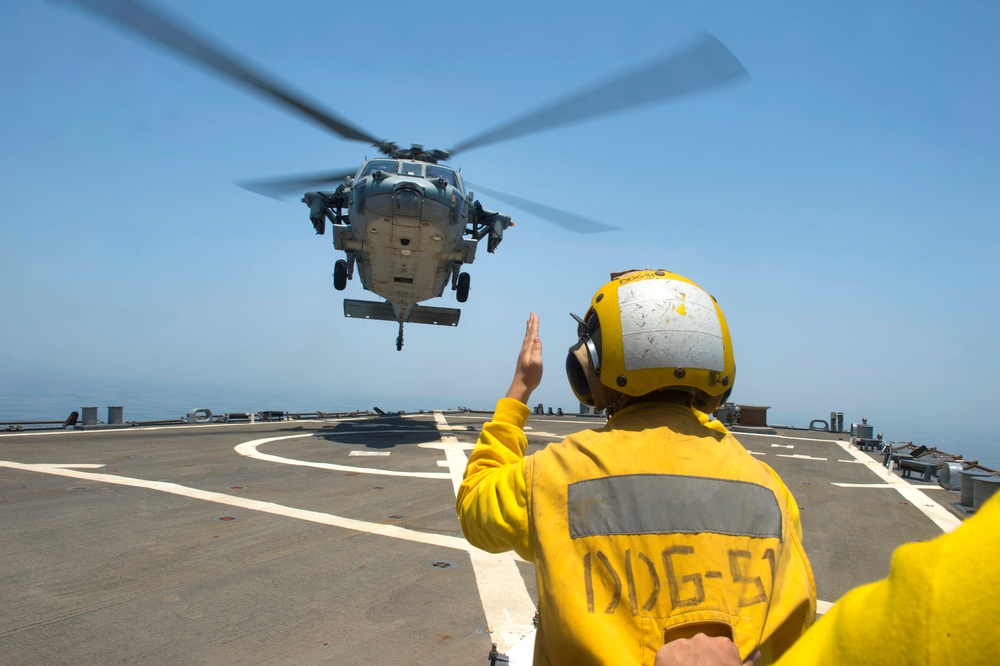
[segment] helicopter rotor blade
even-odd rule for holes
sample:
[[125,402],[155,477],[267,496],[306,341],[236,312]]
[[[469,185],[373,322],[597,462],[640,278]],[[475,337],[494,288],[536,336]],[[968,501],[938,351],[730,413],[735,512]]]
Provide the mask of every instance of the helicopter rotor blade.
[[351,169],[332,172],[308,174],[302,174],[295,176],[290,176],[274,179],[243,181],[237,183],[240,187],[261,195],[280,200],[294,194],[317,188],[324,185],[338,183],[349,176],[353,176],[358,171],[356,167]]
[[452,149],[451,154],[572,123],[698,92],[749,77],[748,72],[734,55],[715,36],[705,33],[686,49],[666,56],[517,118],[465,141]]
[[513,195],[475,184],[465,179],[465,185],[471,188],[485,193],[508,204],[526,211],[575,233],[598,233],[619,230],[618,227],[572,213]]
[[183,55],[233,81],[239,82],[290,109],[304,115],[343,138],[377,144],[382,143],[379,139],[331,112],[323,110],[316,104],[307,100],[252,69],[234,56],[227,54],[191,29],[133,0],[71,0],[76,4],[86,8],[118,25],[128,28],[175,52]]

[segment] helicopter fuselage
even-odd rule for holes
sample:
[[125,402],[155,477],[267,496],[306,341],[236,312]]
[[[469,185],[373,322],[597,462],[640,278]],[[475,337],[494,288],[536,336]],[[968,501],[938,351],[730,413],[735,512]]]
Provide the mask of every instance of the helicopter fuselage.
[[462,266],[474,261],[479,240],[488,237],[488,251],[492,252],[502,239],[503,231],[512,224],[509,216],[484,209],[465,189],[459,172],[443,165],[417,159],[379,159],[366,161],[353,178],[349,178],[335,191],[306,193],[302,201],[310,206],[310,218],[317,233],[325,234],[326,221],[332,222],[334,248],[345,252],[346,258],[335,263],[334,286],[343,290],[356,269],[363,288],[385,298],[392,311],[355,301],[345,301],[345,315],[408,322],[457,324],[459,311],[437,308],[436,317],[424,312],[415,317],[417,303],[442,296],[450,281],[460,303],[468,297],[469,276],[461,271]]
[[395,304],[401,316],[410,305],[442,295],[449,280],[463,264],[474,262],[477,241],[464,238],[470,205],[458,172],[442,166],[413,161],[377,159],[365,163],[354,180],[348,198],[349,224],[333,226],[335,247],[354,258],[363,287]]

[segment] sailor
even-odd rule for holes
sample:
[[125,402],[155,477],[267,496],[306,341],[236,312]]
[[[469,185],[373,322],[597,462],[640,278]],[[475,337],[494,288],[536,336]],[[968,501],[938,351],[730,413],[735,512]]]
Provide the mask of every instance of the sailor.
[[577,317],[579,338],[566,355],[567,376],[579,400],[609,415],[605,427],[579,432],[526,457],[528,403],[543,374],[537,314],[531,313],[510,390],[498,403],[493,419],[484,425],[467,466],[456,504],[464,534],[471,544],[493,553],[512,550],[536,566],[539,608],[534,664],[651,664],[663,643],[701,633],[731,637],[745,660],[759,647],[763,664],[779,657],[811,623],[815,615],[815,584],[802,544],[798,508],[790,492],[770,468],[750,455],[721,423],[708,417],[730,395],[736,375],[727,321],[713,298],[690,279],[660,269],[618,273],[597,291],[584,318]]

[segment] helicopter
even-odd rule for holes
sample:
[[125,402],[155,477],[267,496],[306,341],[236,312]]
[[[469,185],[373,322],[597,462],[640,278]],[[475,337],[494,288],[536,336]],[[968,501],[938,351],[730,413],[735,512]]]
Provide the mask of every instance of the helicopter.
[[[334,247],[345,255],[334,263],[333,286],[341,292],[356,275],[364,288],[385,301],[343,300],[345,317],[398,322],[397,350],[402,350],[404,323],[458,326],[461,310],[420,304],[451,289],[460,304],[469,298],[472,277],[462,268],[474,262],[479,242],[485,239],[488,253],[493,254],[514,222],[509,215],[482,207],[459,170],[443,164],[461,152],[540,131],[734,83],[749,76],[739,60],[716,38],[705,33],[686,47],[525,114],[464,141],[449,150],[426,149],[419,143],[403,149],[394,142],[379,138],[267,76],[166,15],[137,0],[71,0],[81,6],[243,86],[294,113],[302,115],[345,140],[365,142],[377,149],[382,156],[365,160],[360,168],[238,183],[247,189],[276,199],[307,188],[300,200],[309,207],[309,219],[317,235],[324,235],[329,222]],[[580,234],[613,230],[614,226],[478,185],[479,191]],[[332,190],[318,188],[338,184]]]

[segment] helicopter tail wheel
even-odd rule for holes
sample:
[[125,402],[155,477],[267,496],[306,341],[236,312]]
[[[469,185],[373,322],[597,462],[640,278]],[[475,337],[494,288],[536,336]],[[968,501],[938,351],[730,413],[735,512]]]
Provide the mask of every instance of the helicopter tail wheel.
[[344,260],[339,260],[335,262],[335,268],[333,276],[334,280],[334,286],[336,290],[341,291],[346,288],[348,277],[348,263]]
[[456,297],[458,302],[463,303],[467,301],[469,295],[470,285],[470,275],[464,272],[459,275],[458,283],[456,288],[457,292]]
[[401,351],[403,344],[403,324],[404,323],[400,322],[399,327],[399,332],[396,341],[396,345],[397,351]]

